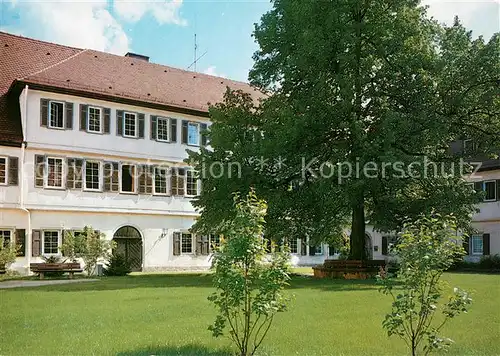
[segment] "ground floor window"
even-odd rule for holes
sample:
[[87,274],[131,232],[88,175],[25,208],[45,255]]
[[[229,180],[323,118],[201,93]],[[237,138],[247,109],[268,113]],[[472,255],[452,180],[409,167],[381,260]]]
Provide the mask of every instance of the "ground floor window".
[[193,247],[192,234],[188,233],[182,233],[181,238],[181,253],[185,254],[189,254],[193,253]]
[[323,246],[324,245],[320,244],[316,246],[315,247],[315,254],[318,255],[323,255]]
[[43,254],[57,254],[58,252],[59,232],[57,231],[44,231],[43,234]]
[[162,195],[166,195],[168,191],[167,190],[167,179],[168,173],[166,168],[163,168],[155,167],[154,172],[154,193],[157,194]]
[[289,243],[290,253],[293,254],[297,254],[298,252],[298,243],[297,239],[293,238],[292,238]]
[[220,245],[220,235],[215,234],[211,234],[210,236],[209,234],[210,241],[210,245],[212,249],[214,248],[218,248]]
[[9,230],[0,230],[0,239],[4,240],[3,241],[3,246],[5,247],[9,245],[11,241],[11,231]]
[[472,254],[475,255],[482,255],[483,253],[483,236],[481,235],[473,235],[472,238]]
[[121,192],[135,193],[136,189],[136,167],[135,165],[123,164],[121,168]]

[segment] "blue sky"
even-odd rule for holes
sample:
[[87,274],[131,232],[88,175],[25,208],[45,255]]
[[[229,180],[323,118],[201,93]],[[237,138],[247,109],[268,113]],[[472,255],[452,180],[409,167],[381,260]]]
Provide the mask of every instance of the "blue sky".
[[[198,35],[198,55],[208,52],[198,61],[197,71],[226,77],[237,80],[246,81],[248,72],[252,65],[252,54],[257,48],[251,36],[254,23],[259,21],[260,17],[271,8],[270,2],[261,0],[232,1],[210,0],[95,0],[91,1],[53,0],[0,0],[0,29],[12,33],[67,45],[104,51],[122,55],[130,51],[150,56],[153,62],[186,69],[193,62],[194,50],[194,32]],[[489,38],[493,32],[499,31],[499,20],[500,0],[471,0],[467,1],[433,0],[425,0],[424,3],[430,6],[429,13],[440,21],[450,23],[457,13],[466,25],[474,30],[476,35],[481,34]]]

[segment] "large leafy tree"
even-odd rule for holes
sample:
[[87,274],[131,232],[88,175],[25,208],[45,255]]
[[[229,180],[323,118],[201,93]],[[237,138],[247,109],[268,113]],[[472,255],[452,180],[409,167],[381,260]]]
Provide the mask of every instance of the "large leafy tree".
[[[460,228],[467,225],[478,197],[464,182],[458,165],[461,154],[451,154],[449,143],[468,136],[483,143],[475,153],[487,154],[492,147],[498,147],[496,133],[500,127],[499,74],[500,35],[494,35],[487,43],[481,38],[476,39],[456,20],[452,27],[443,27],[427,17],[425,9],[415,0],[365,0],[311,1],[275,0],[273,9],[263,16],[253,34],[260,48],[254,55],[255,63],[250,75],[251,82],[267,94],[260,103],[242,92],[227,92],[224,102],[211,108],[212,126],[210,130],[212,150],[190,155],[203,173],[203,194],[194,204],[203,211],[195,229],[208,229],[223,218],[235,213],[231,210],[231,194],[236,191],[245,194],[251,186],[268,202],[267,233],[276,238],[307,236],[314,241],[333,239],[346,227],[350,228],[351,258],[366,259],[365,245],[366,223],[385,231],[400,229],[405,220],[431,210],[445,215],[456,214]],[[239,162],[242,178],[228,177],[229,162]],[[213,162],[225,162],[223,176],[214,175]],[[438,171],[431,162],[438,162]]]

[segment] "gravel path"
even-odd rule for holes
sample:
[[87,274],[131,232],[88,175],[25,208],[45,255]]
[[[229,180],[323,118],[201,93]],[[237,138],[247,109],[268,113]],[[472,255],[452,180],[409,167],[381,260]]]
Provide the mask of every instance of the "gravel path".
[[98,279],[75,279],[71,280],[39,280],[38,281],[34,280],[14,280],[10,281],[0,282],[0,289],[14,288],[25,287],[35,287],[47,285],[67,284],[71,283],[92,282],[98,281]]

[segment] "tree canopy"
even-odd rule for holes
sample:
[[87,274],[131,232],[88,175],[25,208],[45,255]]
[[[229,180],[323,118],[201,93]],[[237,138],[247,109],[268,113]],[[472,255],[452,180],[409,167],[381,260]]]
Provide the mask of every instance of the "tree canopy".
[[202,213],[194,229],[208,230],[233,214],[232,193],[247,194],[251,187],[267,202],[266,233],[276,239],[308,236],[311,241],[336,241],[347,227],[350,231],[351,258],[365,259],[365,231],[367,223],[382,231],[399,231],[407,219],[432,211],[444,215],[455,214],[460,228],[467,227],[481,195],[470,188],[462,177],[471,167],[459,163],[465,152],[451,152],[450,143],[463,138],[471,138],[480,143],[473,155],[486,155],[499,146],[497,134],[500,127],[499,73],[500,35],[496,34],[487,42],[482,37],[476,38],[456,19],[450,28],[440,24],[426,16],[426,9],[413,0],[370,0],[314,1],[275,0],[271,9],[255,27],[254,36],[259,48],[255,55],[249,81],[267,95],[258,102],[248,94],[228,90],[224,102],[211,106],[210,149],[190,154],[190,160],[202,174],[203,191],[194,204]]

